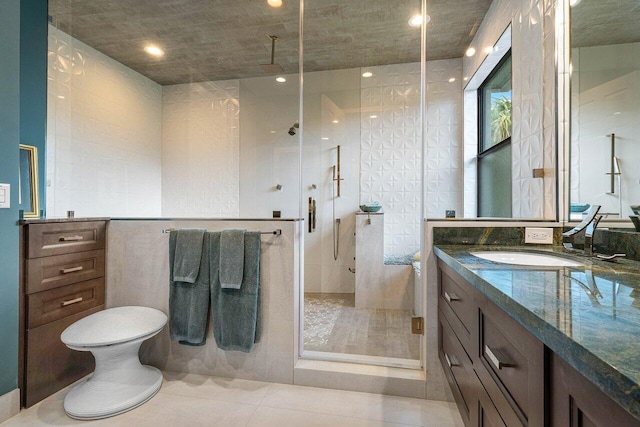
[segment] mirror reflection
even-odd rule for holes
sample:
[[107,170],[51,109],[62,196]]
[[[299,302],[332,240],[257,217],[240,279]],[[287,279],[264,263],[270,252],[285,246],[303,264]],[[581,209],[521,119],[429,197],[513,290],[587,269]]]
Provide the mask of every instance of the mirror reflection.
[[602,206],[601,212],[608,218],[628,220],[633,214],[632,206],[640,204],[640,24],[640,3],[634,0],[582,0],[571,2],[571,138],[570,213],[571,219],[579,219],[589,206],[596,204]]

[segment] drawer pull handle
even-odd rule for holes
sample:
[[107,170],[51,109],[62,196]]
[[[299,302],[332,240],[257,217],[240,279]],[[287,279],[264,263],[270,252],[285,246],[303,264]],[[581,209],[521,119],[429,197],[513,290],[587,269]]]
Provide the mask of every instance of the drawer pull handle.
[[500,351],[496,349],[492,349],[487,345],[484,346],[485,353],[493,365],[499,370],[503,368],[510,367],[514,367],[515,365],[509,362],[507,358]]
[[456,295],[458,294],[453,293],[449,294],[449,293],[445,291],[444,294],[445,299],[449,302],[455,301],[459,301],[461,299]]
[[83,270],[83,266],[77,266],[77,267],[62,269],[60,270],[61,274],[66,274]]
[[79,297],[77,298],[61,302],[63,307],[81,302],[83,301],[83,297]]
[[449,368],[460,366],[460,364],[457,358],[453,355],[449,355],[445,353],[444,356],[447,364]]
[[65,242],[80,241],[84,239],[84,237],[79,235],[74,235],[76,236],[64,236],[59,239],[61,241]]

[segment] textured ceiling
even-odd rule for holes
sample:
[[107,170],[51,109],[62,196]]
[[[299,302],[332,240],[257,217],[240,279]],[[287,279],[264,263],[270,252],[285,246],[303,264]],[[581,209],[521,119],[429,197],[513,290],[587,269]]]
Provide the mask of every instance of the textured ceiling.
[[583,47],[625,43],[640,42],[640,1],[636,0],[583,0],[571,9],[571,35],[572,47]]
[[[57,27],[96,49],[163,85],[200,81],[263,76],[259,64],[270,62],[271,45],[267,34],[279,36],[276,48],[275,62],[282,65],[286,74],[298,72],[299,1],[285,0],[282,8],[274,9],[267,6],[266,0],[49,0],[49,13]],[[419,9],[420,0],[306,0],[304,18],[304,71],[316,71],[420,61],[420,29],[409,27],[407,23],[410,16]],[[432,18],[427,27],[427,56],[429,60],[462,57],[492,0],[428,0],[428,12]],[[158,44],[167,52],[161,59],[151,58],[141,50],[148,43]]]

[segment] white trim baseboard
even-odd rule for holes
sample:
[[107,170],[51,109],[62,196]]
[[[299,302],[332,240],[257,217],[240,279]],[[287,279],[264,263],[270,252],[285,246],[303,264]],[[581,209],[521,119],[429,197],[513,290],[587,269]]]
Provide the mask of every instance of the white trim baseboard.
[[18,388],[15,389],[0,396],[0,423],[1,423],[18,414],[20,410],[20,392]]

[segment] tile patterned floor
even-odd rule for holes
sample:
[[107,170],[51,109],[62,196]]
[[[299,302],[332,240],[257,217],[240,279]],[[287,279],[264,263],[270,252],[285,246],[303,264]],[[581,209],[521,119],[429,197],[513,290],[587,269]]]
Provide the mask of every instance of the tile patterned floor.
[[119,426],[152,427],[175,426],[274,427],[376,427],[389,426],[462,427],[462,422],[454,404],[450,403],[363,393],[221,378],[187,374],[166,373],[161,391],[147,403],[122,415],[102,420],[90,421],[78,421],[68,418],[63,411],[63,400],[68,390],[63,390],[1,424],[2,427],[32,426]]
[[411,335],[411,310],[367,309],[355,308],[355,294],[331,294],[305,293],[305,315],[304,346],[306,350],[388,357],[419,360],[419,335]]

